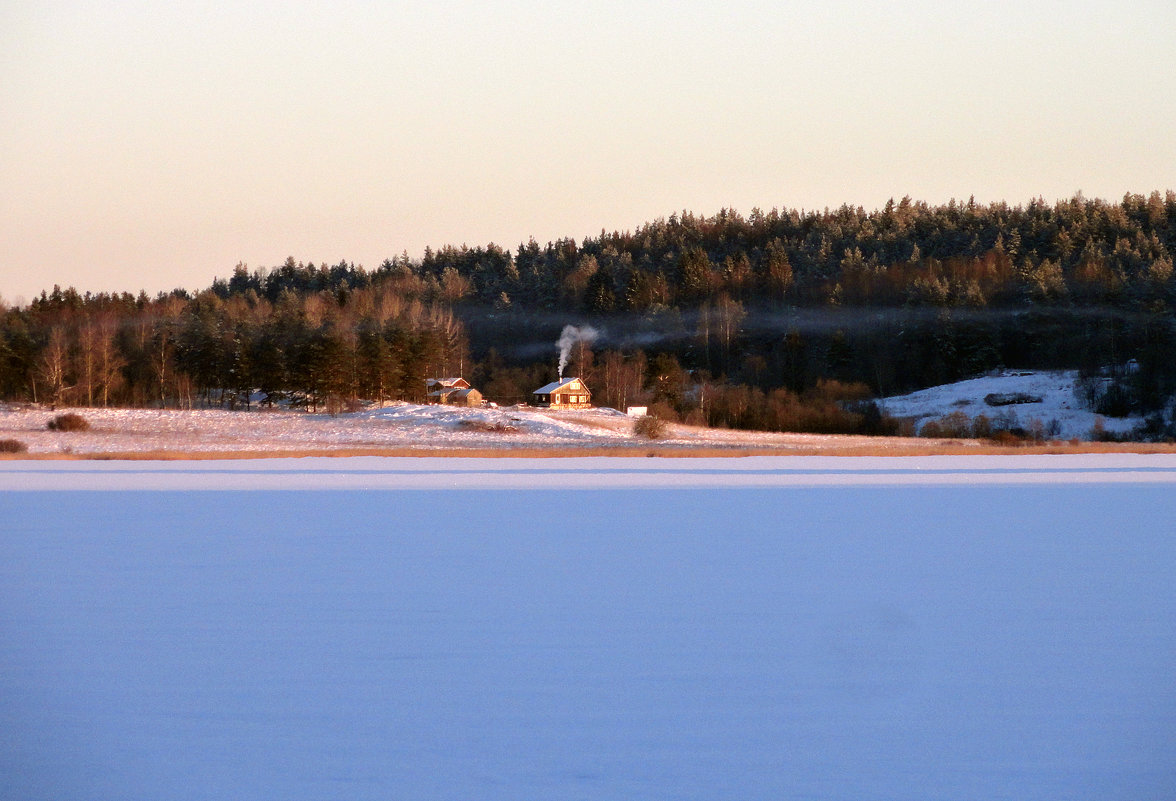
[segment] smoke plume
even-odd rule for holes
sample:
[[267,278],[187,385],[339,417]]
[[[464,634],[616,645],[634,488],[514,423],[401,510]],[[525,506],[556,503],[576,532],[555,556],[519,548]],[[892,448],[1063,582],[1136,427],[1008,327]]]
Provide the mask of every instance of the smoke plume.
[[560,351],[559,365],[558,369],[561,380],[572,348],[577,344],[581,342],[589,346],[598,336],[598,331],[589,325],[578,327],[571,325],[565,325],[559,339],[556,344]]

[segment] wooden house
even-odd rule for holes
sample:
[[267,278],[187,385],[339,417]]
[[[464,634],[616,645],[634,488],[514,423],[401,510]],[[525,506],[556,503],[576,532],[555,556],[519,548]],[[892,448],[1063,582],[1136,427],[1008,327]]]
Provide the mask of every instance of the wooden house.
[[470,387],[468,382],[460,378],[432,378],[426,379],[426,402],[434,404],[447,404],[469,406],[481,406],[484,398],[479,391]]
[[533,405],[543,408],[560,409],[591,408],[591,393],[580,378],[567,378],[551,383],[532,392]]

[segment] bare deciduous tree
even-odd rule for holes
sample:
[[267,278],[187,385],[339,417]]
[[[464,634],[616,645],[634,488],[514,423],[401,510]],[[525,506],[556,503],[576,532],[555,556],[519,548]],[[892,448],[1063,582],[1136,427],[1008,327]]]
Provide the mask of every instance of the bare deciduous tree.
[[37,375],[46,390],[47,396],[44,400],[54,407],[61,404],[66,387],[66,377],[69,359],[69,343],[66,331],[63,326],[56,326],[51,329],[48,341],[42,350],[37,363]]

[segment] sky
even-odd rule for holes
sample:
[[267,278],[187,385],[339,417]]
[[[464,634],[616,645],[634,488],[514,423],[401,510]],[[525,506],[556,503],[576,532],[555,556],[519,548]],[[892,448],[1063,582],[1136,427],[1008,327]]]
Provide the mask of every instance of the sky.
[[980,202],[1066,199],[1076,193],[1117,201],[1125,194],[1176,189],[1175,3],[1167,0],[1116,2],[957,2],[953,0],[714,2],[577,1],[421,2],[35,2],[0,0],[0,299],[16,304],[58,284],[92,292],[204,288],[242,262],[252,270],[286,260],[372,267],[403,252],[417,259],[427,246],[539,243],[633,228],[673,212],[862,206],[870,211],[905,195],[934,204],[973,197]]

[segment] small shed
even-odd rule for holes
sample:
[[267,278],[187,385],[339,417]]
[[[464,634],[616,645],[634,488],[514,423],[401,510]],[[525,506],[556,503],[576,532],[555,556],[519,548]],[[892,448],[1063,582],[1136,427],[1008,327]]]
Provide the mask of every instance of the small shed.
[[448,404],[476,406],[481,405],[483,397],[480,392],[470,387],[469,383],[462,378],[432,378],[426,379],[426,399],[428,403],[437,404]]
[[456,390],[449,395],[446,402],[454,405],[463,406],[479,406],[483,405],[483,395],[477,389],[471,388],[464,388]]
[[591,408],[591,393],[580,378],[568,378],[557,381],[535,390],[532,394],[534,405],[542,408],[561,409]]

